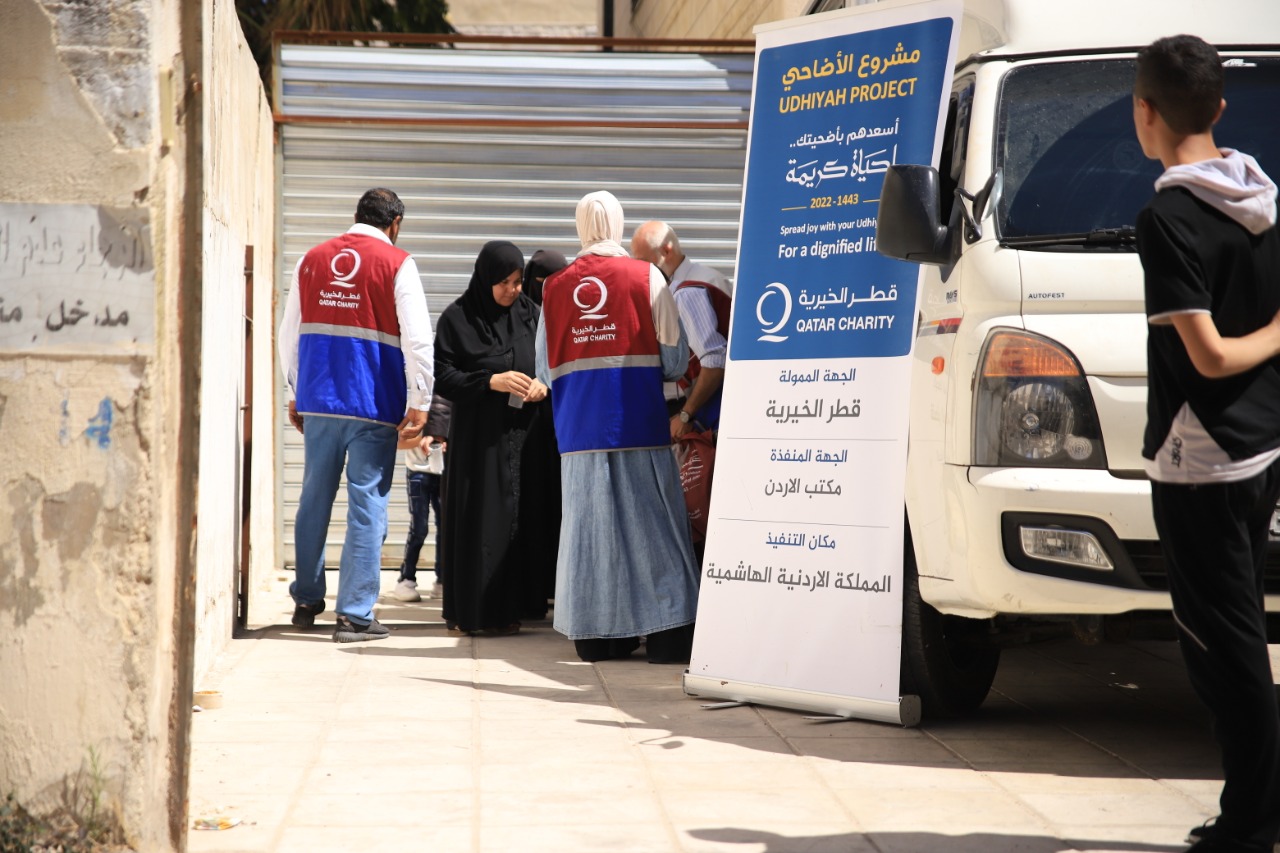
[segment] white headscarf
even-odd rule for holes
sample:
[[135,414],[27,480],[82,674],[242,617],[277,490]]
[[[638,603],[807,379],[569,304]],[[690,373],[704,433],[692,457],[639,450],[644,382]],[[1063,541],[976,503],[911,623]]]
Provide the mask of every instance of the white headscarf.
[[585,253],[599,243],[611,244],[621,249],[624,225],[624,215],[621,205],[614,195],[606,191],[596,191],[586,195],[579,201],[576,211],[576,224],[579,238]]

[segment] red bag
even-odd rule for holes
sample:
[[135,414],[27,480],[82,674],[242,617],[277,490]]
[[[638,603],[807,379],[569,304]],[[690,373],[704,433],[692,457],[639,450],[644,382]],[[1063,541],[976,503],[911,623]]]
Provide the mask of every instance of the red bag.
[[700,432],[690,431],[680,437],[674,447],[694,544],[698,546],[706,541],[715,452],[713,431]]

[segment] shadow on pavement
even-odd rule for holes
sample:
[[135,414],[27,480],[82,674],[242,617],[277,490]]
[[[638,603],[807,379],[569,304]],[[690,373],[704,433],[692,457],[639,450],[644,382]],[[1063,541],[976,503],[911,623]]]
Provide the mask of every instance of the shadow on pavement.
[[988,833],[974,833],[958,835],[924,832],[877,832],[806,836],[785,836],[769,832],[731,828],[688,830],[690,836],[700,840],[726,844],[765,845],[762,853],[798,853],[805,850],[815,853],[922,853],[941,851],[948,853],[1060,853],[1084,851],[1106,851],[1112,853],[1175,853],[1185,850],[1185,845],[1151,844],[1120,841],[1077,839],[1060,839],[1044,836]]

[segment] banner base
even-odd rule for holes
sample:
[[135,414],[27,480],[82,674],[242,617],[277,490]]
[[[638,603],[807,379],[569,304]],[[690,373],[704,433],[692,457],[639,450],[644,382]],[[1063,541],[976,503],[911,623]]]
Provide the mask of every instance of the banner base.
[[911,727],[918,725],[921,719],[921,704],[918,696],[912,695],[901,696],[897,701],[875,700],[743,682],[686,673],[683,677],[682,688],[687,695],[712,698],[798,710],[816,712],[837,717],[862,719]]

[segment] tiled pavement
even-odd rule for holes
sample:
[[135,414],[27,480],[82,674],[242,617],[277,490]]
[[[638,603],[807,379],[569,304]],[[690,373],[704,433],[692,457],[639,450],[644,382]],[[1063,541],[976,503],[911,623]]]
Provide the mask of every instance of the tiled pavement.
[[[195,714],[189,815],[239,817],[243,823],[225,831],[190,831],[189,850],[303,853],[386,851],[566,853],[783,853],[789,851],[860,853],[1052,853],[1056,851],[1180,851],[1185,830],[1214,813],[1220,777],[1205,718],[1189,690],[1173,643],[1145,642],[1091,646],[1056,641],[1006,652],[995,691],[976,718],[909,729],[862,722],[814,723],[798,712],[758,707],[709,710],[680,690],[681,667],[648,665],[642,657],[593,665],[577,662],[571,643],[540,622],[509,638],[448,636],[435,601],[406,605],[385,598],[377,613],[394,631],[384,642],[332,644],[330,612],[308,634],[287,625],[291,607],[281,587],[280,625],[234,640],[202,687],[221,690],[225,706]],[[395,573],[384,573],[384,590],[394,585]]]

